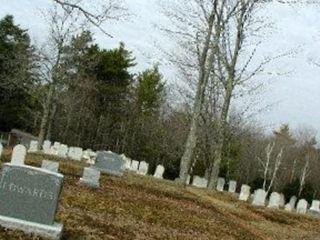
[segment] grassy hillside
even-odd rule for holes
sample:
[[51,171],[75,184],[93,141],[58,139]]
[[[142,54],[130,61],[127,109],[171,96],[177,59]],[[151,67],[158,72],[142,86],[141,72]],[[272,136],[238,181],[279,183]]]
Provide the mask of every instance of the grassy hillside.
[[[57,215],[57,221],[63,223],[65,228],[62,239],[80,240],[113,239],[125,240],[142,239],[181,239],[185,240],[206,239],[244,239],[248,240],[259,239],[294,239],[298,240],[305,239],[315,240],[320,238],[320,220],[309,217],[286,212],[253,207],[246,203],[239,202],[236,197],[227,193],[221,193],[189,187],[184,189],[169,181],[162,181],[147,177],[142,177],[130,173],[120,178],[103,175],[101,181],[101,189],[95,190],[77,185],[84,164],[67,161],[61,161],[60,168],[65,177],[65,181]],[[6,230],[0,227],[0,239],[13,240],[21,239],[28,240],[41,238],[25,235],[21,232]],[[41,161],[46,156],[34,155],[28,155],[27,164],[40,166]],[[5,161],[9,159],[8,155],[1,160]]]

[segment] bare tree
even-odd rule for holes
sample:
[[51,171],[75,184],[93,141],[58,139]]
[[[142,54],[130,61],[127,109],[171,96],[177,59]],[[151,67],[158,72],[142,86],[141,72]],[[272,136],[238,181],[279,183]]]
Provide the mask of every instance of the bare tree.
[[124,17],[128,16],[128,9],[124,6],[124,2],[121,0],[106,0],[100,1],[102,0],[95,1],[94,5],[91,1],[89,4],[82,0],[52,0],[56,3],[61,6],[66,13],[70,15],[74,14],[83,16],[89,23],[96,27],[102,32],[108,36],[112,38],[113,36],[104,29],[102,25],[106,22],[111,21],[117,21],[124,18]]

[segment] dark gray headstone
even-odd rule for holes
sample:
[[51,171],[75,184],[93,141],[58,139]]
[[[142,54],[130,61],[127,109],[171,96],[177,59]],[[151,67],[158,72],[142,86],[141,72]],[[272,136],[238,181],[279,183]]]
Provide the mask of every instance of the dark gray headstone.
[[58,204],[58,201],[63,181],[63,175],[38,168],[27,166],[18,166],[4,163],[0,181],[0,215],[4,216],[41,224],[52,225],[54,224],[54,219]]
[[97,153],[96,161],[93,167],[99,170],[104,173],[108,173],[114,175],[120,176],[122,175],[124,170],[125,170],[125,166],[126,162],[122,158],[120,155],[111,152],[101,151]]

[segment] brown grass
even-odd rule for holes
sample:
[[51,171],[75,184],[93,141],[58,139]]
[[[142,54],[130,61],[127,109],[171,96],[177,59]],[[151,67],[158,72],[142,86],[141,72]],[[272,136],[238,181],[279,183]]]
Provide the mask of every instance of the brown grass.
[[[281,239],[300,240],[313,240],[320,239],[320,220],[313,218],[290,213],[262,208],[255,208],[246,203],[238,202],[236,196],[230,194],[198,189],[190,187],[185,189],[177,185],[173,182],[156,180],[151,177],[144,177],[129,173],[120,178],[103,175],[101,181],[101,188],[95,190],[79,185],[78,181],[86,164],[49,157],[42,155],[28,155],[27,164],[39,166],[42,159],[50,159],[60,162],[60,170],[65,176],[65,180],[56,220],[64,224],[64,231],[62,239],[79,240],[116,239],[123,240],[157,239],[161,240],[168,239],[182,240],[209,239],[229,240],[233,239],[254,240]],[[0,239],[12,240],[21,239],[28,240],[41,238],[25,235],[21,232],[7,230],[0,228]],[[8,161],[9,157],[8,152],[1,161]]]

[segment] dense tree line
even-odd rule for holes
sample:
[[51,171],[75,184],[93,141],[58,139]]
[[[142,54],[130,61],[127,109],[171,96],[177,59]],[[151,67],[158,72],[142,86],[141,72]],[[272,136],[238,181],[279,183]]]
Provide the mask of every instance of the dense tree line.
[[[172,179],[179,177],[181,158],[185,153],[187,140],[190,135],[190,124],[195,121],[194,111],[191,100],[177,104],[168,96],[169,88],[157,65],[138,73],[133,73],[132,69],[137,63],[132,53],[121,43],[116,49],[104,49],[94,42],[92,33],[85,29],[79,30],[67,37],[59,32],[52,36],[64,36],[64,38],[51,38],[56,56],[53,61],[37,46],[32,45],[27,31],[15,24],[12,16],[6,16],[0,22],[0,131],[9,131],[13,128],[19,128],[50,140],[97,150],[103,149],[125,154],[134,159],[148,162],[151,166],[150,171],[154,170],[157,164],[163,164],[166,168],[165,177]],[[254,189],[263,187],[268,191],[277,191],[286,193],[287,197],[294,194],[308,198],[319,197],[320,185],[316,179],[320,171],[319,157],[315,133],[307,129],[293,130],[287,125],[282,126],[271,134],[267,134],[257,123],[243,119],[242,115],[228,110],[221,121],[221,110],[225,93],[221,93],[222,75],[214,77],[210,74],[205,85],[199,114],[196,118],[197,138],[195,138],[192,160],[188,169],[189,174],[210,177],[217,150],[219,154],[219,175],[229,180],[234,179],[241,183],[250,184]],[[217,86],[217,77],[221,78],[218,82],[220,87]]]

